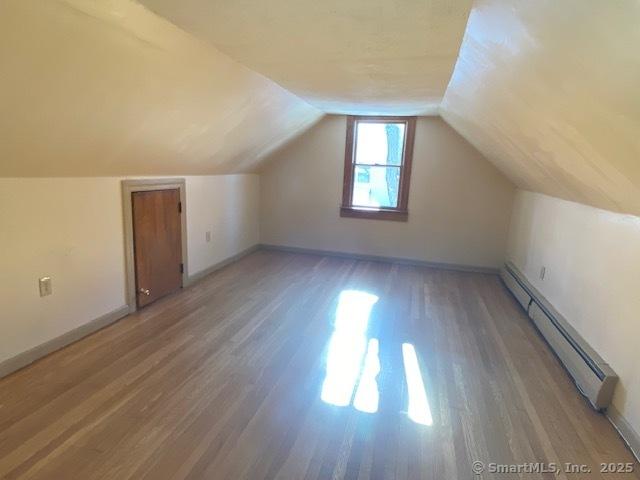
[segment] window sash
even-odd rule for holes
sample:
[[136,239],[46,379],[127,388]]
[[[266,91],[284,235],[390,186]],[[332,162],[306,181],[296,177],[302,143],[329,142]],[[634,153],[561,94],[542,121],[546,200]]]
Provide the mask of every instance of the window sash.
[[[370,164],[360,164],[354,163],[352,179],[351,207],[358,208],[375,209],[373,208],[386,209],[397,209],[400,201],[400,199],[403,169],[403,165]],[[354,201],[355,187],[357,180],[357,176],[356,171],[357,167],[362,167],[376,169],[388,169],[395,168],[399,170],[398,190],[396,194],[395,201],[396,207],[385,206],[381,207],[374,207],[367,205],[360,205]]]
[[[340,210],[341,216],[351,217],[406,221],[408,216],[408,200],[414,139],[415,135],[415,117],[366,117],[348,116],[347,121],[347,134],[346,138],[342,204]],[[405,124],[404,131],[401,164],[399,165],[380,163],[373,164],[356,162],[357,132],[359,123]],[[356,167],[391,168],[399,168],[399,182],[396,203],[396,207],[374,207],[358,205],[353,203],[353,194],[356,181]]]
[[[372,166],[376,165],[383,166],[400,166],[404,165],[406,148],[407,133],[409,126],[407,121],[395,121],[381,120],[377,121],[371,120],[355,120],[353,128],[353,153],[352,160],[354,165],[367,165]],[[358,145],[358,129],[359,125],[364,123],[367,124],[402,125],[404,126],[403,130],[402,143],[401,161],[400,165],[396,165],[388,163],[360,163],[356,162],[358,155],[357,147]]]

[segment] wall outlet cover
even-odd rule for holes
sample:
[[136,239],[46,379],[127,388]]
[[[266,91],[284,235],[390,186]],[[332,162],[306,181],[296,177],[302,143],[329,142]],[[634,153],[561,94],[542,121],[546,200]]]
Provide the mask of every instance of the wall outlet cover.
[[51,277],[43,277],[39,279],[39,286],[40,296],[42,297],[47,296],[52,294],[52,286]]

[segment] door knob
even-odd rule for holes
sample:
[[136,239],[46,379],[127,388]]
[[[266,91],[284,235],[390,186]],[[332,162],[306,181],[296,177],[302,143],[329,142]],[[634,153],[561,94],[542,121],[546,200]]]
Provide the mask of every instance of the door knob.
[[147,296],[151,295],[150,294],[150,290],[148,289],[140,288],[138,292]]

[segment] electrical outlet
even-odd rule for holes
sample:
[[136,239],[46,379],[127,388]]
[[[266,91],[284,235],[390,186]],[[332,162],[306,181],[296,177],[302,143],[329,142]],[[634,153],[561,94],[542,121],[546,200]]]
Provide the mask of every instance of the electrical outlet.
[[206,241],[206,242],[210,242],[211,240],[211,231],[207,231],[205,235]]
[[52,294],[52,286],[51,277],[43,277],[39,279],[39,286],[40,296],[42,297],[47,296]]
[[543,280],[544,280],[546,273],[546,267],[543,266],[540,271],[540,279]]

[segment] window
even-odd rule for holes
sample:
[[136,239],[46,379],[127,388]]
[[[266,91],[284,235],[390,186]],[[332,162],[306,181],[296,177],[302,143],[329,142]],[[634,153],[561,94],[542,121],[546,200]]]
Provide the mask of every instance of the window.
[[341,216],[375,219],[406,221],[408,216],[408,200],[413,144],[415,129],[415,117],[369,117],[349,116],[347,120],[347,132]]

